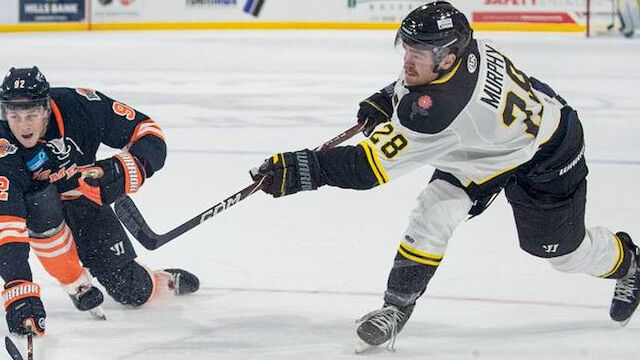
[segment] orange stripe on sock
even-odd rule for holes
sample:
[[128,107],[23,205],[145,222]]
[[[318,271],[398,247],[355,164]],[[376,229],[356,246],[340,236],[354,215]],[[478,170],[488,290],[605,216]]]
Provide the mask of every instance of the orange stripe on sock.
[[[45,269],[48,273],[59,281],[63,285],[71,283],[77,280],[82,274],[83,269],[78,255],[73,236],[68,226],[65,224],[61,231],[51,237],[42,239],[32,239],[32,248]],[[59,243],[50,248],[43,248],[37,246],[46,246],[56,242],[60,239],[63,239]],[[65,247],[69,248],[65,251],[58,254],[55,253],[66,248]]]

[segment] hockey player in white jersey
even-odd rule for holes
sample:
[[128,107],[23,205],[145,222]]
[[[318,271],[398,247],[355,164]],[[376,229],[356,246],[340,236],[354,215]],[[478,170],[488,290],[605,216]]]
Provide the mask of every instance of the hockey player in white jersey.
[[325,151],[304,150],[273,155],[251,174],[255,179],[268,175],[265,192],[278,197],[326,185],[363,190],[386,183],[427,163],[436,168],[431,180],[418,197],[391,269],[382,307],[362,317],[357,324],[356,333],[360,343],[360,350],[393,342],[406,323],[443,258],[454,229],[467,217],[480,215],[503,188],[513,210],[521,248],[532,255],[546,259],[558,271],[583,273],[596,277],[617,279],[609,316],[624,326],[637,307],[640,284],[639,251],[627,233],[615,233],[604,227],[584,227],[587,167],[584,156],[583,130],[575,110],[546,84],[524,73],[491,41],[476,40],[464,14],[445,1],[436,1],[417,8],[404,19],[396,37],[396,44],[404,53],[404,65],[398,80],[360,103],[358,118],[367,125],[364,132],[369,137],[357,146],[344,146]]

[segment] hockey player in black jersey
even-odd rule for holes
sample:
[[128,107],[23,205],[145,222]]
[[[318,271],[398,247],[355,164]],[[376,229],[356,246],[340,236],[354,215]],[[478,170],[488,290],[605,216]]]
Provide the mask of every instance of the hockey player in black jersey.
[[640,255],[630,236],[623,232],[614,233],[603,227],[586,227],[584,223],[587,167],[584,156],[583,130],[576,111],[546,84],[523,73],[493,42],[475,39],[465,15],[445,1],[436,1],[417,8],[404,19],[396,37],[396,44],[403,53],[404,66],[398,80],[360,103],[358,120],[366,124],[365,133],[369,137],[357,146],[344,146],[324,151],[303,150],[274,155],[251,172],[254,180],[266,176],[264,191],[277,198],[327,185],[362,190],[381,185],[424,164],[430,164],[436,168],[430,182],[420,194],[399,247],[388,279],[383,306],[362,317],[357,324],[358,351],[388,343],[393,347],[396,335],[402,330],[442,260],[453,230],[468,217],[479,215],[503,189],[512,208],[521,248],[532,255],[546,259],[554,269],[617,280],[609,316],[621,325],[626,324],[638,306],[640,286]]
[[[30,249],[37,256],[47,272],[57,279],[80,311],[96,309],[103,301],[102,292],[92,285],[91,277],[95,277],[115,301],[123,304],[142,305],[161,292],[179,295],[195,292],[199,286],[198,278],[185,270],[171,269],[153,271],[135,261],[136,254],[123,228],[109,205],[119,198],[136,191],[165,164],[166,147],[162,130],[151,118],[127,105],[90,89],[52,88],[37,67],[29,68],[11,68],[0,88],[0,274],[5,282],[3,297],[9,331],[21,334],[29,332],[44,334],[46,313],[40,298],[40,287],[34,280],[27,260]],[[96,153],[100,144],[123,150],[111,158],[96,161]]]

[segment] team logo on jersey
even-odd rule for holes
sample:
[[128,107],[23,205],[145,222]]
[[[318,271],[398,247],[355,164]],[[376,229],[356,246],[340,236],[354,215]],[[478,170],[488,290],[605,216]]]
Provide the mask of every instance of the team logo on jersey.
[[[82,155],[85,155],[77,144],[72,138],[68,137],[60,137],[62,138],[53,139],[47,142],[46,145],[52,152],[56,156],[58,160],[63,161],[67,159],[70,155],[73,149],[72,146]],[[69,140],[68,144],[65,140]]]
[[428,95],[422,95],[418,100],[418,105],[422,108],[427,110],[431,108],[433,104],[433,102],[432,98]]
[[478,62],[477,63],[477,58],[474,54],[470,54],[468,57],[467,61],[467,65],[469,73],[473,73],[476,71]]
[[0,138],[0,158],[1,158],[8,155],[16,153],[17,149],[17,147],[9,142],[8,140],[4,138]]
[[413,102],[411,106],[411,111],[410,115],[409,115],[411,119],[415,119],[418,116],[422,117],[427,116],[431,115],[430,114],[429,110],[421,105],[419,99],[417,102]]
[[37,155],[36,155],[26,163],[27,167],[29,171],[34,171],[36,170],[45,164],[49,159],[44,149],[41,149],[38,153]]
[[76,88],[75,90],[79,95],[83,96],[90,101],[101,101],[101,98],[96,94],[95,90],[87,88]]

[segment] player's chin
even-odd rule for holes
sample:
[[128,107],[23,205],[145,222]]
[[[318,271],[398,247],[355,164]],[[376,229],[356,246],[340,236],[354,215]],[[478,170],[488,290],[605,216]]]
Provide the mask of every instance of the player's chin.
[[417,75],[412,75],[406,74],[405,77],[405,83],[409,86],[413,86],[420,85],[420,77]]
[[35,146],[37,144],[37,140],[38,140],[35,135],[36,134],[31,133],[31,134],[22,135],[18,137],[19,142],[26,148],[30,148]]

